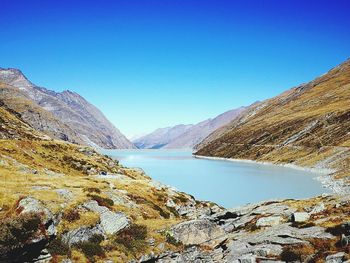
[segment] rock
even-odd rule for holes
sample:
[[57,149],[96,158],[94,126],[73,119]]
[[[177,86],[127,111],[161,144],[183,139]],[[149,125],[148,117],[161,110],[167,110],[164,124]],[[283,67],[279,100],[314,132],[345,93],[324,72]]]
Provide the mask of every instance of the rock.
[[56,189],[55,192],[59,195],[63,197],[63,198],[68,200],[74,197],[73,193],[70,190],[66,189]]
[[265,229],[264,231],[249,233],[244,232],[239,235],[237,233],[235,237],[238,241],[243,241],[248,243],[252,245],[265,244],[270,243],[268,244],[288,245],[306,243],[308,243],[307,239],[313,238],[330,239],[335,237],[329,233],[326,233],[324,228],[316,226],[305,228],[296,228],[292,227],[287,224],[283,224]]
[[71,246],[80,242],[88,241],[92,236],[96,235],[100,235],[104,236],[104,232],[101,226],[99,225],[94,226],[96,227],[89,227],[83,226],[73,230],[69,231],[69,232],[62,235],[62,241],[66,243],[67,245]]
[[259,218],[257,221],[256,226],[259,227],[268,227],[275,226],[280,224],[282,220],[282,217],[280,216],[269,216],[271,217],[267,217]]
[[303,222],[309,220],[310,216],[310,214],[306,212],[296,212],[292,214],[292,221],[295,222]]
[[31,186],[32,190],[47,190],[52,189],[48,186],[32,186],[32,188]]
[[149,238],[147,241],[147,243],[151,246],[155,246],[155,239],[153,238]]
[[198,245],[204,243],[222,236],[225,232],[219,227],[214,223],[208,220],[204,219],[198,220],[193,220],[181,223],[173,227],[171,231],[174,237],[178,242],[182,242],[185,245]]
[[311,214],[314,214],[319,213],[325,210],[326,208],[323,202],[321,202],[321,203],[315,206],[305,210]]
[[27,197],[21,200],[20,200],[16,211],[20,211],[20,214],[27,213],[36,213],[41,215],[43,223],[44,223],[47,231],[48,236],[49,235],[55,235],[57,231],[56,227],[58,223],[56,219],[53,215],[51,211],[46,207],[45,207],[43,203],[36,199],[31,197]]
[[144,255],[140,258],[139,262],[142,263],[150,262],[155,259],[155,256],[153,252],[149,253],[151,254]]
[[156,247],[161,251],[165,249],[165,244],[164,243],[161,243]]
[[106,207],[103,206],[99,206],[97,202],[93,200],[90,201],[85,203],[83,206],[84,207],[91,211],[98,213],[100,216],[101,226],[105,233],[108,235],[116,233],[130,225],[129,224],[129,220],[125,214],[121,212],[113,212]]
[[266,257],[267,255],[272,256],[279,256],[282,252],[282,247],[281,245],[273,244],[260,244],[252,246],[248,242],[240,241],[234,241],[230,240],[226,245],[226,256],[225,258],[227,262],[232,262],[236,260],[239,260],[242,256],[247,255],[253,255],[261,257]]
[[61,177],[65,175],[62,173],[57,173],[53,171],[49,170],[45,168],[44,170],[46,175],[56,177]]
[[346,254],[344,252],[340,252],[332,255],[327,256],[326,259],[326,263],[340,263],[344,261],[345,259]]
[[247,255],[240,257],[238,260],[239,263],[255,263],[256,261],[256,256],[252,255]]

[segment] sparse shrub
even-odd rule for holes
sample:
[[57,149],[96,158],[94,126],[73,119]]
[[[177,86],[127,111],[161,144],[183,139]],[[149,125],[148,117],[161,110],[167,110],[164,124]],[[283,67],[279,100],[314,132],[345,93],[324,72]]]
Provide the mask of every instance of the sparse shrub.
[[165,233],[166,241],[166,242],[175,246],[180,246],[181,244],[181,242],[179,242],[168,232]]
[[294,222],[290,225],[293,227],[300,228],[306,228],[315,226],[316,225],[312,222]]
[[161,216],[166,219],[169,219],[170,217],[170,213],[162,209],[162,208],[157,205],[153,203],[151,203],[153,209],[159,212],[160,216]]
[[284,247],[282,252],[280,256],[283,261],[290,262],[297,261],[304,262],[307,258],[315,253],[315,249],[311,246],[309,245],[299,244],[301,245],[288,246]]
[[74,247],[75,247],[83,252],[83,253],[91,262],[95,262],[94,257],[95,256],[100,256],[100,257],[104,255],[104,251],[101,245],[100,244],[104,238],[102,235],[96,235],[93,235],[88,241],[80,242],[74,245]]
[[70,250],[68,245],[62,241],[63,240],[59,237],[56,238],[50,241],[47,248],[51,255],[55,256],[56,255],[68,255],[70,254]]
[[4,255],[12,250],[20,248],[30,240],[34,238],[40,229],[41,221],[40,215],[32,213],[28,213],[14,217],[6,218],[0,225],[0,255]]
[[336,236],[340,236],[342,234],[348,234],[345,231],[344,226],[343,228],[342,224],[338,224],[340,225],[336,225],[332,227],[328,227],[325,231],[332,234],[332,235]]
[[99,196],[100,195],[88,194],[88,197],[92,198],[93,200],[97,201],[97,203],[101,206],[112,207],[114,205],[114,201],[112,199]]
[[84,188],[84,192],[95,193],[100,194],[101,192],[102,191],[98,188],[94,187],[86,187],[88,188]]
[[129,226],[130,227],[124,229],[115,235],[113,241],[116,245],[122,245],[128,250],[133,252],[138,251],[143,251],[146,244],[145,240],[147,236],[147,227],[143,225],[133,224]]
[[291,248],[286,248],[288,249],[284,249],[280,256],[282,261],[289,262],[297,261],[299,260],[299,256],[292,250],[289,249]]
[[69,222],[73,222],[80,219],[80,215],[78,211],[73,209],[70,209],[64,213],[62,217],[64,219],[68,221]]

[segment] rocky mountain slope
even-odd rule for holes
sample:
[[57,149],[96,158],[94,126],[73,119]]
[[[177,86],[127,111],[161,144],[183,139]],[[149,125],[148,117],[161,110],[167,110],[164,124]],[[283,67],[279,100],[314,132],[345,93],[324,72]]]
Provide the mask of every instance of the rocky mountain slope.
[[89,103],[78,94],[70,91],[59,92],[59,93],[39,87],[33,84],[17,69],[0,69],[0,99],[10,108],[22,115],[24,120],[36,129],[42,131],[55,138],[77,143],[88,145],[97,145],[104,148],[134,148],[133,144],[126,139],[106,118],[97,108]]
[[213,133],[197,146],[197,155],[265,161],[277,163],[292,164],[309,167],[334,169],[338,172],[333,175],[337,178],[343,178],[344,185],[348,185],[350,157],[350,59],[316,79],[310,82],[291,89],[278,96],[252,106],[237,119]]
[[134,144],[140,148],[154,148],[149,146],[157,145],[157,148],[174,149],[192,148],[206,137],[215,130],[228,123],[241,114],[245,109],[245,107],[241,107],[236,109],[228,111],[214,118],[203,121],[193,125],[179,125],[171,127],[159,129],[153,132],[134,141],[133,140]]
[[101,155],[90,148],[53,140],[25,123],[18,114],[0,103],[0,123],[1,129],[0,152],[0,221],[0,262],[170,262],[316,262],[344,262],[350,258],[348,254],[350,235],[349,217],[350,209],[350,196],[325,195],[305,200],[272,200],[231,209],[225,209],[209,202],[201,202],[186,194],[154,181],[140,170],[121,167],[117,161]]
[[191,128],[194,125],[185,125],[181,124],[172,127],[160,128],[151,133],[133,140],[134,145],[139,148],[142,149],[156,149],[161,148],[168,144]]
[[[191,196],[154,181],[141,170],[123,167],[117,161],[98,153],[91,148],[54,139],[25,122],[25,117],[0,100],[0,262],[145,262],[237,262],[267,263],[278,262],[320,262],[333,263],[349,261],[350,224],[350,195],[324,195],[305,200],[271,200],[232,209],[224,209],[211,202],[198,201]],[[318,161],[328,163],[337,159],[342,160],[342,154],[332,157],[331,161],[320,152]],[[12,97],[12,104],[28,106],[25,98]],[[336,130],[335,134],[343,141],[342,131]]]

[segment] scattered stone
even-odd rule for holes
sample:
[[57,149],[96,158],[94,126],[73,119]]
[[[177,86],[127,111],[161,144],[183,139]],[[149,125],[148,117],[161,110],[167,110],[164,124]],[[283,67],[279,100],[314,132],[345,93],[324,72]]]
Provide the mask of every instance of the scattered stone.
[[100,216],[101,226],[105,233],[109,235],[112,234],[116,233],[125,228],[130,224],[129,220],[125,214],[121,212],[113,212],[106,207],[102,206],[99,206],[97,202],[93,200],[90,201],[85,203],[83,206],[84,207],[91,211],[98,213]]
[[16,210],[21,214],[26,213],[35,213],[40,214],[43,222],[46,228],[47,235],[51,236],[57,234],[57,229],[58,221],[56,217],[55,218],[53,214],[47,207],[46,208],[42,202],[34,198],[30,197],[23,198],[25,199],[20,200],[18,206]]
[[63,198],[68,200],[73,198],[74,196],[74,195],[70,190],[66,189],[57,189],[55,190],[57,194],[63,197]]
[[340,263],[344,261],[345,259],[346,254],[344,252],[340,252],[332,255],[327,256],[326,259],[326,263]]
[[311,214],[315,214],[318,213],[323,212],[326,208],[323,202],[321,202],[321,203],[313,207],[309,208],[308,208],[305,210]]
[[198,220],[193,220],[181,223],[173,227],[171,233],[172,231],[173,236],[177,241],[182,243],[185,245],[198,245],[212,240],[224,235],[224,231],[214,223],[208,220],[202,219]]
[[296,212],[292,214],[292,221],[295,222],[304,222],[308,220],[309,220],[310,216],[310,214],[306,212]]
[[70,231],[69,232],[62,235],[62,241],[66,243],[67,245],[71,246],[80,242],[88,241],[92,236],[96,235],[100,235],[104,236],[104,232],[101,226],[97,225],[93,227],[89,227],[83,226],[78,228]]
[[48,186],[32,186],[32,188],[31,186],[32,190],[47,190],[52,189]]
[[268,227],[275,226],[280,224],[282,220],[282,217],[280,216],[269,216],[271,217],[267,217],[259,218],[257,221],[256,226],[259,227]]
[[45,168],[44,170],[46,175],[56,177],[61,177],[65,175],[62,173],[57,173],[53,171],[49,170]]
[[155,239],[153,238],[149,238],[147,241],[147,243],[151,246],[155,246]]

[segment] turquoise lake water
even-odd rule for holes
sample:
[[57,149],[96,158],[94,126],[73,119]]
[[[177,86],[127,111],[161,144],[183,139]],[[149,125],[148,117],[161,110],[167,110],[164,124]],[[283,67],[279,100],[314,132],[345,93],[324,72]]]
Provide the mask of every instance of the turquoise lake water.
[[103,153],[118,159],[124,166],[141,168],[151,177],[160,182],[174,187],[181,191],[188,193],[200,200],[206,200],[215,202],[227,208],[238,206],[248,203],[277,198],[306,198],[321,194],[329,191],[323,188],[321,184],[313,178],[318,176],[317,174],[305,171],[273,165],[268,165],[240,162],[235,162],[216,160],[199,159],[192,157],[191,151],[161,150],[104,150]]

